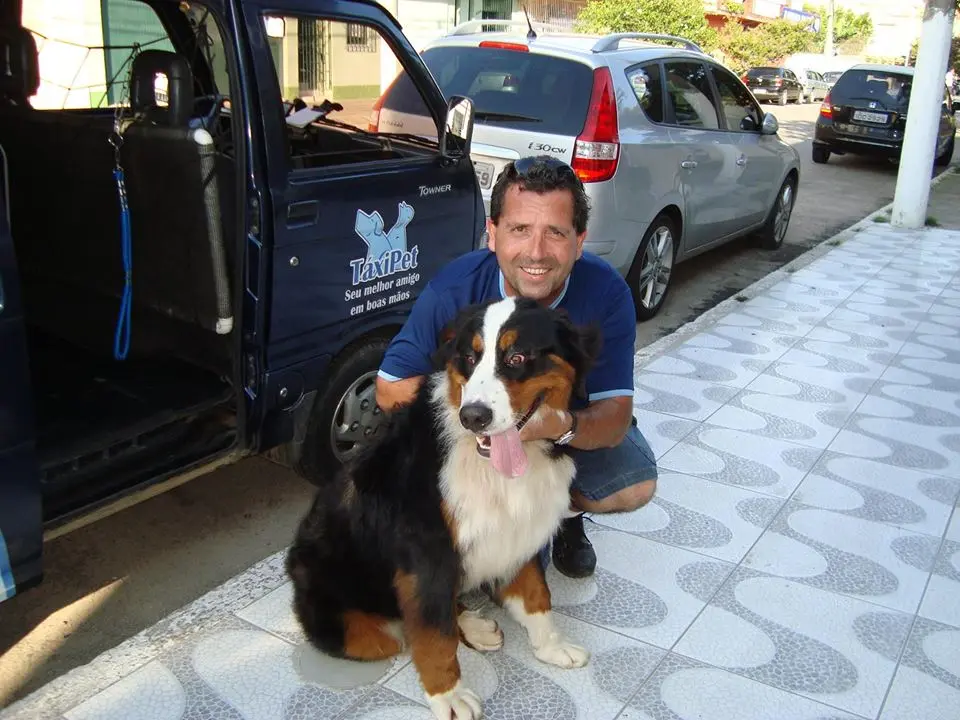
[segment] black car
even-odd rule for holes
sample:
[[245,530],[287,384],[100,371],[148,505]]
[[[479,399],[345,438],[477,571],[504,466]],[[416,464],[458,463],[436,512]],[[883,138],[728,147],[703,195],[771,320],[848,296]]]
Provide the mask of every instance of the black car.
[[[816,124],[811,157],[815,163],[826,163],[831,154],[852,154],[897,159],[901,154],[913,79],[913,68],[907,67],[863,64],[854,66],[843,73],[824,100]],[[960,108],[960,103],[953,101],[945,84],[935,155],[935,166],[947,166],[953,154],[956,128],[955,112]]]
[[742,81],[759,101],[777,101],[779,105],[786,105],[788,101],[792,100],[798,103],[803,101],[805,91],[802,83],[791,70],[780,67],[756,67],[750,69],[741,77]]

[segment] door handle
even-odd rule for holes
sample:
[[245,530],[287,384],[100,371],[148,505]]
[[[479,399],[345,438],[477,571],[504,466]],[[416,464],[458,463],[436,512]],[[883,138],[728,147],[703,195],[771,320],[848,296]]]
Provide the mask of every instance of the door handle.
[[318,217],[318,212],[319,204],[317,200],[311,200],[307,201],[293,202],[288,205],[287,216],[287,222],[288,226],[292,224],[316,224]]
[[736,163],[739,166],[745,166],[747,163],[747,159],[745,155],[742,155],[737,158]]
[[697,162],[692,160],[681,161],[681,167],[685,169],[692,169],[697,167]]

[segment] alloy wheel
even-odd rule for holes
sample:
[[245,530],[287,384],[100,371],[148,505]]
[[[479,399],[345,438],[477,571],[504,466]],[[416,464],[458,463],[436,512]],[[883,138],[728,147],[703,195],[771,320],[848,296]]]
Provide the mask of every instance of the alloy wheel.
[[659,226],[652,234],[645,250],[639,277],[639,296],[642,306],[648,310],[657,307],[662,301],[669,285],[674,259],[674,242],[671,230],[664,226]]
[[778,200],[774,224],[774,237],[777,244],[781,244],[785,238],[793,208],[793,186],[789,182],[784,185]]

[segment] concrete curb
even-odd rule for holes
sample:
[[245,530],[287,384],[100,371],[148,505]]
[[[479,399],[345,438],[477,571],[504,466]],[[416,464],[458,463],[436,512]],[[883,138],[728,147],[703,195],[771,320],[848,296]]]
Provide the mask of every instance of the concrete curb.
[[[743,303],[736,298],[740,296],[754,297],[792,275],[797,270],[814,262],[827,254],[845,241],[851,239],[867,227],[864,223],[872,223],[874,218],[892,211],[893,201],[864,217],[813,247],[793,260],[743,289],[667,335],[635,351],[634,367],[635,373],[658,356],[685,342],[691,337],[716,324],[719,320],[735,311]],[[960,165],[951,165],[931,180],[931,190],[944,178],[954,173],[960,173]]]

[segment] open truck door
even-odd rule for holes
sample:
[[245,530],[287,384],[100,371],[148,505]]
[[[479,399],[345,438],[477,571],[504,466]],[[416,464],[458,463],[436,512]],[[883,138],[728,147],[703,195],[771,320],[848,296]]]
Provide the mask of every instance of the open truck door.
[[12,240],[8,202],[8,178],[5,152],[0,147],[0,602],[39,582],[42,576],[42,521],[40,480],[35,450],[35,420],[27,353],[27,345],[20,297],[19,278]]

